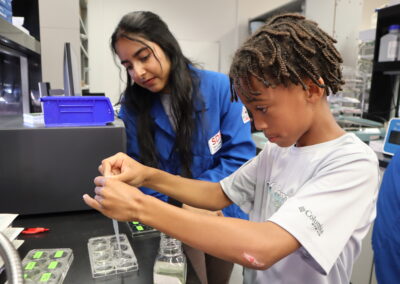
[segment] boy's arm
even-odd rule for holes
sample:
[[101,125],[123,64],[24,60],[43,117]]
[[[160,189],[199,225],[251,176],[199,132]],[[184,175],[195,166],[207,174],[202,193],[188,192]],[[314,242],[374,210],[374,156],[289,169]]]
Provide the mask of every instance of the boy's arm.
[[164,194],[182,202],[183,203],[194,207],[212,210],[219,210],[231,204],[232,204],[231,200],[226,196],[218,182],[212,182],[185,178],[178,176],[153,168],[149,168],[149,171],[147,177],[144,181],[143,185],[158,191]]
[[[224,218],[191,212],[187,212],[164,203],[156,206],[157,210],[152,210],[153,200],[149,200],[148,205],[142,210],[140,220],[144,223],[159,229],[189,245],[214,256],[254,269],[266,269],[284,257],[298,249],[300,245],[296,239],[290,234],[279,226],[271,222],[258,223],[236,218],[225,217]],[[155,199],[156,203],[162,203]]]
[[[298,249],[300,245],[294,237],[279,226],[271,222],[265,222],[259,223],[247,221],[241,219],[225,217],[225,218],[196,213],[172,206],[155,198],[144,194],[136,188],[114,179],[107,179],[101,187],[96,188],[96,195],[95,199],[85,195],[84,199],[87,204],[109,217],[122,221],[138,220],[180,240],[191,246],[223,259],[237,263],[255,269],[266,269],[279,260]],[[167,179],[166,184],[173,186],[175,179]],[[155,180],[160,177],[165,178],[160,174]]]

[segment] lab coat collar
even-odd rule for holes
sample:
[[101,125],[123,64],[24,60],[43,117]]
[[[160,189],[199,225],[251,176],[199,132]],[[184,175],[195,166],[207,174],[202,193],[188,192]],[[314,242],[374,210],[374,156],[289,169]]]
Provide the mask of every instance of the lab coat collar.
[[[160,98],[158,97],[154,102],[154,104],[151,110],[151,114],[154,119],[155,123],[163,130],[172,136],[176,136],[175,131],[172,126],[166,113],[161,102]],[[194,108],[195,112],[200,112],[205,111],[209,109],[209,105],[208,101],[203,101],[199,99],[194,102]]]
[[176,136],[175,132],[163,107],[160,98],[158,97],[154,102],[154,104],[151,110],[151,116],[153,117],[156,124],[159,128],[167,133],[171,136],[174,137]]

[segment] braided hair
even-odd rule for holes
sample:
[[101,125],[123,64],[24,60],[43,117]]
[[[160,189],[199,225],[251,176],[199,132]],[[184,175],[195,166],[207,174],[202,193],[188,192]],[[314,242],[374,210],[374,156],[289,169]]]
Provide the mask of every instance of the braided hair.
[[[329,89],[333,94],[339,91],[344,83],[340,66],[343,61],[339,53],[333,45],[337,41],[318,27],[317,23],[307,19],[302,15],[294,13],[287,13],[272,17],[247,40],[235,54],[230,70],[230,76],[232,92],[232,100],[238,100],[237,91],[250,100],[259,93],[251,89],[250,78],[252,75],[267,87],[284,84],[286,86],[290,83],[302,85],[303,89],[308,90],[303,79],[309,78],[318,86],[325,89],[325,93],[329,96]],[[319,78],[323,78],[324,84],[319,83]]]

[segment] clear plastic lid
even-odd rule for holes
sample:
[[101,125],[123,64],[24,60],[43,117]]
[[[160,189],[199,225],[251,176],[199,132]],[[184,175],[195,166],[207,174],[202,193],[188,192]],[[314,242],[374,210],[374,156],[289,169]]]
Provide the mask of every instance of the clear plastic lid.
[[88,250],[92,273],[93,278],[104,277],[113,277],[114,275],[138,271],[138,265],[137,260],[126,234],[119,234],[119,242],[115,235],[101,236],[88,239]]

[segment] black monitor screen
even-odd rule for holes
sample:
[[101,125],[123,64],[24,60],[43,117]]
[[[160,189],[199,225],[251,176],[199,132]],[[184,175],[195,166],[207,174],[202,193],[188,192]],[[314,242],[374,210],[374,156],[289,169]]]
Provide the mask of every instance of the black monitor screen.
[[400,146],[400,132],[398,131],[396,131],[392,130],[389,137],[389,143],[395,144],[399,144]]
[[64,63],[63,67],[64,83],[64,91],[66,96],[73,96],[75,95],[74,90],[74,84],[75,84],[73,76],[73,70],[71,54],[71,46],[69,42],[66,42],[64,46]]

